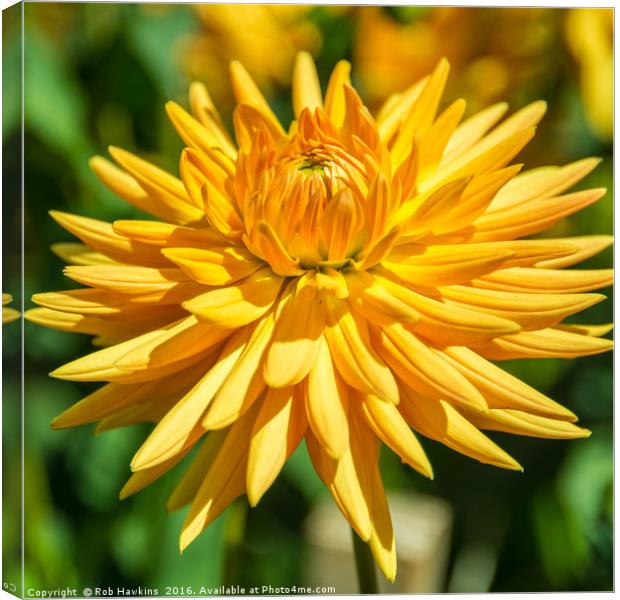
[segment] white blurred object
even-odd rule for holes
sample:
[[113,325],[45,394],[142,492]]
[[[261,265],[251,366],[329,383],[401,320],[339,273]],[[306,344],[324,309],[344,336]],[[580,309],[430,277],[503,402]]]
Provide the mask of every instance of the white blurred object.
[[[387,495],[395,534],[398,559],[398,573],[395,583],[391,584],[378,572],[379,589],[381,593],[431,593],[444,591],[445,571],[450,545],[452,522],[452,510],[448,502],[432,496],[400,493]],[[326,497],[312,511],[306,523],[306,535],[309,545],[304,581],[311,586],[334,586],[337,594],[359,594],[356,576],[350,527],[330,498]]]

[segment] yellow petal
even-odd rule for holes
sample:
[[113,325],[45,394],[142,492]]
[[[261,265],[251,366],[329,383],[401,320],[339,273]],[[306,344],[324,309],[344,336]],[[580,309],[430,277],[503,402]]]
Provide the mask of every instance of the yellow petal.
[[207,227],[200,228],[186,227],[158,221],[134,220],[118,220],[113,223],[113,230],[120,235],[134,241],[160,247],[189,247],[208,248],[212,246],[221,246],[223,239],[220,234]]
[[591,432],[572,423],[566,421],[553,419],[515,410],[508,410],[494,409],[483,415],[470,413],[466,416],[474,425],[482,429],[500,431],[518,435],[551,439],[569,439],[586,438],[590,436]]
[[168,460],[150,468],[133,473],[121,490],[119,494],[119,499],[123,500],[140,491],[161,477],[181,461],[187,453],[191,450],[192,446],[190,444],[184,451],[174,456]]
[[308,373],[315,361],[325,325],[325,320],[316,287],[305,278],[298,281],[295,293],[291,295],[285,304],[278,319],[271,344],[266,354],[264,366],[264,377],[268,386],[275,388],[286,387],[300,382]]
[[246,483],[248,499],[252,506],[256,506],[263,495],[275,480],[289,456],[294,452],[304,435],[306,428],[306,420],[301,399],[296,397],[293,387],[268,391],[262,404],[252,430],[249,450]]
[[608,351],[613,348],[613,341],[554,328],[549,328],[536,331],[524,332],[495,339],[487,346],[477,349],[481,356],[493,360],[501,360],[523,358],[545,358],[549,357],[562,358],[572,358],[593,355]]
[[362,316],[371,322],[380,325],[385,325],[393,323],[416,323],[420,317],[419,313],[409,305],[403,302],[394,296],[370,273],[366,271],[350,271],[344,276],[350,293],[351,303]]
[[210,405],[203,420],[203,426],[207,429],[218,429],[228,426],[237,419],[254,403],[265,387],[261,366],[263,355],[273,333],[275,317],[273,310],[260,320],[253,328],[248,342],[239,358]]
[[436,350],[468,379],[471,383],[477,387],[484,396],[489,408],[493,408],[523,410],[535,414],[572,421],[576,420],[575,415],[569,410],[483,358],[470,349],[463,347],[450,347],[442,351]]
[[167,511],[175,511],[193,501],[196,494],[228,433],[228,428],[207,433],[202,439],[201,445],[190,464],[177,484],[167,501],[166,505]]
[[495,213],[484,214],[474,222],[475,232],[472,238],[473,241],[487,241],[512,239],[534,234],[549,228],[561,219],[574,213],[594,203],[606,194],[606,189],[602,188],[582,191],[555,197],[532,201],[520,204],[511,209]]
[[240,62],[236,61],[232,61],[230,65],[230,74],[233,91],[238,104],[246,104],[257,109],[284,135],[284,130],[276,116],[271,109],[268,103],[249,74]]
[[198,223],[203,220],[204,216],[201,210],[193,205],[181,180],[175,177],[131,153],[116,147],[110,146],[109,152],[117,163],[129,172],[139,185],[148,195],[152,204],[164,206],[167,219],[180,224]]
[[259,268],[261,263],[247,250],[236,246],[218,247],[212,247],[208,249],[186,247],[182,248],[165,248],[161,251],[166,257],[181,268],[190,277],[201,284],[216,286],[233,283],[248,276]]
[[372,396],[365,396],[361,403],[362,413],[367,423],[377,436],[399,456],[401,460],[425,476],[433,479],[432,467],[421,445],[400,413],[397,407],[390,403],[383,402]]
[[436,120],[419,142],[420,153],[419,162],[419,176],[422,181],[428,174],[432,174],[436,169],[440,161],[446,147],[465,111],[466,103],[464,100],[460,99],[452,103]]
[[156,248],[131,241],[115,233],[111,224],[102,221],[53,210],[50,214],[55,221],[77,237],[89,247],[115,260],[131,264],[144,265],[153,267],[166,265],[167,261]]
[[468,310],[454,305],[450,305],[409,289],[384,276],[389,273],[385,271],[376,276],[379,282],[394,296],[409,305],[420,314],[420,319],[414,326],[415,332],[433,340],[436,345],[462,345],[475,346],[483,344],[498,336],[517,332],[521,329],[518,324],[512,321],[472,310]]
[[275,273],[284,277],[291,276],[297,276],[303,274],[303,270],[299,268],[299,263],[291,257],[278,236],[266,221],[260,221],[257,225],[256,230],[257,244],[261,254],[269,264]]
[[293,70],[292,89],[292,99],[295,116],[299,117],[301,111],[305,108],[312,110],[323,105],[320,83],[312,55],[307,52],[298,52]]
[[131,463],[131,468],[135,471],[155,466],[169,459],[186,448],[188,441],[194,441],[204,433],[204,428],[198,427],[207,408],[224,381],[231,371],[245,348],[248,338],[247,333],[243,330],[231,337],[214,365],[204,364],[206,373],[191,390],[180,399],[158,424],[135,455]]
[[119,264],[118,262],[103,254],[95,251],[83,244],[79,243],[70,243],[60,243],[52,244],[51,249],[53,253],[66,263],[72,265],[80,265]]
[[463,283],[481,275],[495,271],[497,267],[513,256],[513,252],[492,245],[474,244],[467,244],[426,246],[414,243],[397,246],[382,263],[383,266],[402,280],[413,285],[422,286],[434,286],[451,283]]
[[449,65],[447,59],[442,59],[435,68],[424,88],[413,105],[409,114],[402,124],[391,151],[392,164],[397,167],[404,160],[405,154],[409,148],[412,140],[415,136],[422,137],[430,128],[434,120],[449,73]]
[[252,428],[255,420],[257,406],[243,418],[239,420],[230,428],[196,494],[184,523],[180,539],[181,552],[236,498],[245,491],[245,476],[247,465],[248,447]]
[[362,212],[359,203],[349,190],[343,189],[331,198],[321,221],[320,226],[324,236],[328,261],[340,261],[350,255],[353,249],[352,244],[355,236],[362,226],[363,222]]
[[604,295],[591,293],[587,294],[557,294],[508,292],[486,289],[479,289],[462,285],[439,287],[442,297],[451,304],[480,312],[498,316],[515,322],[522,326],[524,330],[533,330],[547,327],[557,324],[567,316],[583,310],[605,299]]
[[451,162],[460,156],[478,142],[490,128],[494,126],[502,117],[508,109],[508,104],[502,102],[493,105],[479,112],[465,120],[455,131],[451,137],[444,153],[441,166]]
[[305,403],[308,422],[315,436],[323,448],[332,458],[337,459],[342,457],[349,444],[348,419],[347,421],[348,395],[346,385],[340,379],[335,371],[329,349],[323,337],[319,341],[319,349],[317,357],[308,375],[307,388],[305,395]]
[[315,470],[331,493],[337,505],[351,526],[364,541],[369,541],[372,534],[372,524],[368,500],[364,493],[364,486],[360,480],[364,476],[359,472],[367,467],[355,463],[350,448],[341,459],[335,460],[327,454],[311,432],[306,430],[306,443],[309,455]]
[[325,101],[325,110],[330,119],[337,127],[341,126],[344,120],[345,112],[344,85],[350,83],[350,74],[351,66],[349,61],[341,60],[335,66],[329,81],[326,92]]
[[167,377],[148,382],[133,384],[108,383],[70,407],[52,420],[51,425],[54,429],[73,427],[98,421],[108,416],[116,413],[128,407],[152,400],[160,402],[179,399],[189,389],[202,372],[201,365],[191,367]]
[[[195,351],[195,347],[209,348],[218,336],[209,332],[203,342],[202,336],[207,333],[209,328],[197,322],[194,316],[183,320],[149,332],[135,338],[90,354],[69,363],[55,370],[51,375],[58,378],[76,381],[93,381],[114,380],[131,382],[133,372],[140,372],[138,377],[133,379],[139,381],[145,381],[166,375],[185,366],[184,359],[198,360],[202,355]],[[171,347],[184,348],[182,354],[170,356],[165,350]],[[124,357],[127,364],[124,368],[115,364]],[[191,341],[192,345],[185,347],[184,340]],[[172,370],[165,370],[165,366],[171,366]]]
[[173,124],[179,135],[187,145],[193,148],[203,149],[218,148],[222,149],[226,154],[232,158],[236,158],[236,150],[221,127],[213,120],[207,112],[201,111],[202,118],[200,123],[173,101],[166,102],[166,109],[168,116]]
[[608,286],[613,284],[614,274],[613,269],[587,270],[558,270],[535,268],[522,268],[503,269],[493,273],[485,275],[471,282],[474,287],[510,292],[558,294],[586,292]]
[[94,289],[80,289],[57,292],[53,292],[33,294],[32,301],[37,304],[55,310],[80,314],[105,315],[115,315],[121,313],[125,304],[122,300],[107,293]]
[[398,389],[392,373],[372,347],[370,342],[367,323],[353,313],[346,302],[326,296],[325,303],[327,314],[327,326],[325,334],[334,363],[345,381],[350,385],[363,392],[375,395],[384,400],[398,403]]
[[398,376],[410,386],[415,391],[428,397],[445,399],[455,403],[476,407],[482,410],[487,409],[485,400],[478,390],[462,375],[446,361],[441,359],[436,353],[412,333],[399,324],[393,324],[376,331],[374,339],[377,350]]
[[283,279],[267,269],[262,269],[233,285],[209,291],[183,303],[183,307],[190,312],[195,314],[203,321],[218,327],[233,329],[251,323],[266,313],[273,305],[280,291]]
[[504,186],[498,193],[489,207],[489,213],[498,213],[508,209],[515,208],[520,204],[552,197],[568,189],[589,174],[601,161],[595,158],[586,158],[562,167],[547,166],[529,170],[518,175]]
[[574,237],[557,240],[545,240],[549,242],[554,242],[567,243],[576,248],[577,252],[563,257],[553,258],[538,262],[535,266],[541,268],[558,269],[573,265],[585,260],[597,254],[609,246],[613,243],[613,236],[603,235],[596,235],[592,236]]
[[144,303],[177,304],[198,294],[204,287],[188,278],[179,268],[160,268],[138,267],[123,265],[102,265],[100,266],[70,266],[65,268],[63,272],[68,277],[85,285],[89,285],[101,290],[126,297],[126,301]]
[[403,415],[412,427],[425,436],[438,441],[458,452],[466,455],[480,462],[511,470],[524,470],[517,462],[482,433],[453,407],[448,402],[429,400],[403,393],[403,402],[400,408]]

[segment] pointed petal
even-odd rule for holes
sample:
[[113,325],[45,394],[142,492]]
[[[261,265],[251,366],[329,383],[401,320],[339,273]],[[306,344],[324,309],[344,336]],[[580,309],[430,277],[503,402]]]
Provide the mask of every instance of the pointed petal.
[[524,470],[517,462],[482,433],[453,407],[445,401],[433,401],[403,394],[403,402],[400,409],[403,415],[412,427],[425,436],[438,441],[455,450],[480,462],[511,470]]
[[307,52],[301,52],[297,54],[293,71],[292,88],[292,95],[294,112],[296,117],[299,117],[301,111],[305,108],[312,110],[323,105],[320,83],[312,55]]
[[340,379],[335,370],[326,341],[321,336],[317,358],[308,376],[307,389],[305,395],[305,403],[308,422],[317,439],[326,452],[334,459],[340,459],[348,448],[349,440],[347,413],[348,407],[348,394],[346,385]]
[[406,463],[426,477],[433,478],[432,467],[421,445],[395,405],[381,401],[372,396],[365,396],[361,403],[361,412],[369,426],[380,439],[388,446]]
[[249,451],[246,482],[248,500],[252,506],[256,506],[263,495],[275,480],[289,456],[294,452],[303,437],[307,425],[302,401],[295,393],[295,387],[268,390],[252,429]]
[[325,305],[327,312],[327,326],[325,334],[333,360],[339,372],[347,383],[363,392],[375,395],[384,400],[398,403],[398,389],[392,373],[372,347],[370,342],[367,323],[353,313],[346,302],[328,296],[325,300]]

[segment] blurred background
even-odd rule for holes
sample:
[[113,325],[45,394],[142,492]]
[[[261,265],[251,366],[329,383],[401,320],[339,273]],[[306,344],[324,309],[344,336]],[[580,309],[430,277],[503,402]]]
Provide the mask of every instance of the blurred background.
[[[228,123],[232,107],[226,67],[231,58],[243,61],[265,91],[282,120],[290,120],[289,76],[295,52],[305,48],[315,56],[323,83],[338,59],[353,61],[353,81],[371,108],[426,74],[443,55],[453,66],[446,101],[464,96],[470,113],[498,99],[508,100],[514,110],[539,97],[549,102],[549,111],[532,143],[519,159],[530,167],[564,163],[593,154],[604,160],[580,187],[608,187],[605,198],[546,233],[550,236],[612,233],[612,89],[613,15],[611,9],[555,9],[200,5],[62,4],[25,3],[25,237],[25,307],[32,293],[73,287],[61,276],[62,262],[48,249],[52,243],[71,240],[46,214],[52,207],[111,221],[137,215],[134,209],[104,189],[87,168],[87,158],[113,144],[132,150],[176,173],[182,144],[165,118],[163,104],[172,98],[186,105],[186,87],[193,78],[206,82]],[[498,434],[491,436],[526,467],[522,475],[481,465],[428,440],[423,442],[435,469],[435,481],[422,479],[387,451],[382,456],[385,485],[397,499],[412,498],[444,524],[443,543],[429,558],[442,566],[431,591],[458,592],[584,590],[612,590],[612,358],[610,354],[576,360],[507,361],[501,365],[576,412],[593,434],[589,439],[571,442],[537,440]],[[222,552],[228,513],[224,514],[180,557],[177,540],[184,514],[166,515],[163,505],[183,466],[131,499],[121,502],[116,495],[129,475],[129,461],[150,428],[144,425],[94,436],[90,427],[54,432],[48,427],[51,418],[92,390],[87,386],[49,379],[47,372],[91,349],[87,337],[51,331],[26,323],[25,456],[26,586],[44,588],[71,586],[183,586],[218,585],[222,580]],[[301,447],[257,508],[247,514],[246,535],[240,551],[237,580],[240,585],[304,586],[312,575],[303,570],[326,541],[316,531],[330,521],[320,510],[326,494]],[[19,473],[18,381],[19,322],[4,326],[5,562],[20,554],[15,527],[7,515],[19,515],[19,493],[7,487],[7,476]],[[13,178],[4,183],[4,290],[19,300],[19,190]],[[19,99],[5,100],[3,142],[6,166],[19,171]],[[3,62],[5,82],[19,75],[19,13],[13,10],[4,17]],[[613,319],[610,299],[590,309],[574,321],[602,324]],[[598,268],[612,265],[611,250],[584,265]],[[398,534],[402,538],[417,536],[414,521]]]

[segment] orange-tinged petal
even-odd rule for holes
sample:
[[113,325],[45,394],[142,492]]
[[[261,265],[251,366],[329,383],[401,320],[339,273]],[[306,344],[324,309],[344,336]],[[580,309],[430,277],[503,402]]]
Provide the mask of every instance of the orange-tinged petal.
[[607,189],[602,188],[582,191],[540,200],[535,200],[517,205],[513,208],[501,212],[484,214],[474,222],[475,231],[471,241],[487,241],[513,239],[534,234],[550,227],[561,219],[574,213],[596,202],[605,195]]
[[444,302],[406,288],[384,275],[390,275],[385,271],[380,274],[375,275],[380,283],[395,297],[408,304],[420,314],[420,318],[414,327],[414,331],[432,340],[435,345],[468,345],[475,346],[483,344],[498,336],[517,332],[521,329],[518,324],[510,320],[448,304]]

